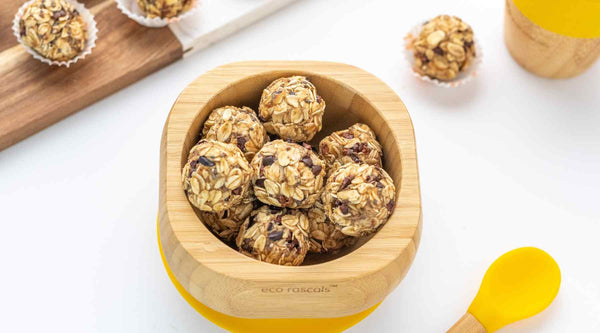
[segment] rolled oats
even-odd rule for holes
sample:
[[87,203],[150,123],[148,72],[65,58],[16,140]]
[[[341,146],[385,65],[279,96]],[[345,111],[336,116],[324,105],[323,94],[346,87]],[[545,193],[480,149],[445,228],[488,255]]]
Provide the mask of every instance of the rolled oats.
[[194,206],[203,211],[214,212],[222,212],[240,203],[247,196],[253,172],[248,162],[239,149],[233,145],[211,140],[202,139],[190,151],[187,162],[183,169],[182,176],[183,186],[189,200]]
[[328,165],[328,174],[341,165],[348,163],[364,163],[378,166],[382,166],[382,147],[376,139],[375,133],[365,124],[357,123],[347,129],[335,132],[323,139],[319,145],[319,151],[320,155]]
[[323,189],[326,167],[325,163],[306,144],[301,145],[280,140],[276,140],[266,143],[252,160],[254,192],[257,198],[264,203],[274,206],[292,208],[310,208],[319,198]]
[[391,178],[381,167],[365,164],[350,163],[341,166],[332,172],[327,182],[322,198],[325,211],[330,220],[338,226],[344,234],[357,237],[370,234],[387,221],[393,210],[395,203],[395,187]]
[[243,107],[225,106],[212,111],[205,123],[202,132],[203,138],[236,145],[245,155],[248,161],[251,161],[254,156],[269,139],[265,129],[253,110],[247,107]]
[[234,241],[242,224],[254,209],[257,201],[252,192],[252,187],[250,187],[246,197],[244,197],[240,203],[232,206],[230,209],[217,213],[213,212],[200,211],[200,215],[201,219],[214,234],[225,241]]
[[26,8],[19,22],[21,39],[24,44],[30,47],[45,58],[58,61],[67,61],[73,59],[85,48],[87,37],[87,24],[78,11],[74,9],[72,5],[63,0],[36,0]]
[[460,72],[468,67],[476,55],[473,37],[473,31],[470,26],[457,17],[446,15],[440,15],[424,24],[420,34],[412,43],[415,60],[415,70],[420,74],[441,80],[450,80],[456,77]]
[[240,252],[250,257],[273,264],[297,266],[302,263],[310,246],[308,238],[309,224],[307,216],[299,210],[294,210],[284,209],[273,207],[263,206],[252,212],[250,217],[242,224],[236,243]]
[[309,222],[310,238],[310,245],[309,252],[316,253],[327,253],[334,252],[346,246],[351,246],[356,242],[356,238],[348,236],[342,233],[339,228],[327,218],[322,202],[319,199],[314,206],[306,210]]
[[190,9],[194,1],[198,0],[136,0],[139,7],[142,12],[146,14],[147,17],[152,18],[158,17],[159,18],[172,18],[177,16]]
[[321,130],[322,126],[322,118],[325,107],[325,103],[323,99],[317,95],[316,88],[306,77],[300,76],[293,76],[274,80],[263,92],[259,107],[259,118],[263,121],[266,129],[269,133],[278,135],[283,139],[297,141],[308,141],[312,139],[315,134]]

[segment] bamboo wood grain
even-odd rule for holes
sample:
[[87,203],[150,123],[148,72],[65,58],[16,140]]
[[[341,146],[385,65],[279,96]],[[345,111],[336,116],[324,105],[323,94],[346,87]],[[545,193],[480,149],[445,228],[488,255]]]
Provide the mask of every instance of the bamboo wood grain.
[[[325,62],[304,62],[271,61],[233,63],[216,68],[201,76],[184,90],[175,102],[164,128],[161,145],[159,200],[159,235],[168,265],[184,288],[200,302],[221,313],[242,318],[321,318],[351,315],[369,308],[378,303],[398,285],[407,272],[417,251],[422,223],[418,170],[413,128],[407,109],[394,91],[371,74],[350,65]],[[260,262],[240,254],[218,239],[201,223],[196,212],[188,202],[181,186],[181,171],[190,147],[197,141],[201,125],[211,110],[222,105],[246,105],[256,109],[263,89],[275,78],[294,74],[307,75],[327,103],[322,130],[312,143],[335,130],[344,128],[358,121],[366,122],[376,133],[384,148],[384,166],[394,180],[397,187],[397,207],[388,222],[366,243],[343,256],[329,261],[316,259],[298,267],[285,267]]]
[[456,322],[446,333],[487,333],[485,328],[473,315],[468,312]]
[[600,38],[575,38],[561,35],[542,28],[531,21],[521,13],[512,0],[506,0],[504,33],[507,49],[517,63],[527,70],[539,76],[551,78],[566,78],[576,76],[586,71],[600,56]]
[[69,68],[59,67],[51,67],[32,58],[17,42],[6,22],[11,22],[22,0],[9,0],[2,3],[0,11],[0,76],[3,82],[0,86],[0,150],[5,148],[35,133],[77,111],[113,93],[182,57],[183,53],[181,45],[169,29],[150,29],[139,25],[121,13],[112,0],[94,0],[84,1],[93,13],[99,30],[97,44],[91,55]]

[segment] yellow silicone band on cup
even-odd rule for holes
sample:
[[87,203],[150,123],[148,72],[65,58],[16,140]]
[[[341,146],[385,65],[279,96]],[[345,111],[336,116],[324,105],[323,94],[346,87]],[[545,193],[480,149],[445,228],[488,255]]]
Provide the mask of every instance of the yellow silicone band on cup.
[[595,38],[600,37],[600,0],[507,0],[513,1],[517,8],[530,20],[539,26],[545,29],[555,33],[571,37],[582,38]]
[[216,311],[202,304],[186,291],[176,279],[168,265],[162,247],[157,223],[157,232],[159,248],[162,260],[169,277],[176,288],[183,297],[197,312],[216,325],[228,331],[236,333],[278,333],[282,332],[291,333],[304,333],[308,332],[319,333],[336,333],[341,332],[353,326],[362,320],[374,311],[381,303],[379,303],[372,307],[362,312],[349,316],[333,318],[313,318],[291,319],[251,319],[234,317]]

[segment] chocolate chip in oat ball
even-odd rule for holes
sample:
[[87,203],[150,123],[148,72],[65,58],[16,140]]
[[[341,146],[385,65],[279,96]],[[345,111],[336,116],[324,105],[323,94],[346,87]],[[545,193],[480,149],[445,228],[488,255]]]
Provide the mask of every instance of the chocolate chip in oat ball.
[[200,156],[197,161],[198,162],[203,165],[206,166],[211,167],[215,166],[215,163],[208,158],[204,156]]
[[322,170],[322,166],[320,165],[313,165],[312,168],[312,173],[316,176],[320,174]]
[[273,241],[276,241],[281,239],[283,235],[283,231],[281,230],[274,230],[268,234],[268,238]]
[[274,156],[264,156],[262,161],[262,165],[266,167],[272,165],[274,162]]
[[305,155],[302,159],[302,162],[307,165],[307,166],[312,168],[313,166],[313,162],[309,155]]
[[344,189],[351,183],[354,178],[354,175],[350,175],[346,177],[345,177],[342,182],[340,186],[340,190]]
[[390,200],[386,205],[386,208],[389,210],[387,211],[392,211],[395,205],[395,204],[394,200]]
[[236,143],[237,147],[244,153],[246,152],[246,148],[245,145],[247,141],[245,137],[243,136],[239,136]]
[[233,190],[232,191],[233,194],[238,195],[242,193],[242,188],[241,186]]
[[349,210],[349,208],[347,204],[343,204],[339,207],[340,209],[340,211],[344,214],[348,214]]
[[260,179],[256,179],[256,182],[255,180],[254,185],[259,187],[264,188],[264,186],[265,178],[258,178]]

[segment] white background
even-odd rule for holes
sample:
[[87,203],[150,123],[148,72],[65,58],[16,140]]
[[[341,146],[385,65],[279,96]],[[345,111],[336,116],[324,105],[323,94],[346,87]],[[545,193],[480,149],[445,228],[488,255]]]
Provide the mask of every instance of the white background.
[[[449,328],[468,306],[488,265],[505,251],[525,245],[538,246],[553,255],[561,267],[563,280],[558,298],[544,314],[506,328],[501,332],[600,332],[600,64],[575,79],[556,81],[541,79],[522,70],[509,55],[503,43],[503,1],[481,1],[303,0],[191,57],[178,62],[0,153],[0,220],[2,224],[0,291],[1,331],[10,332],[221,332],[187,305],[169,281],[159,257],[156,235],[159,141],[166,115],[180,91],[200,74],[223,63],[255,59],[313,59],[350,63],[372,72],[392,87],[408,106],[416,131],[423,203],[424,227],[419,252],[407,277],[376,312],[349,331],[354,332],[441,332]],[[473,26],[485,52],[482,73],[466,87],[445,90],[422,83],[408,74],[402,55],[402,36],[416,23],[441,13],[455,13]]]

